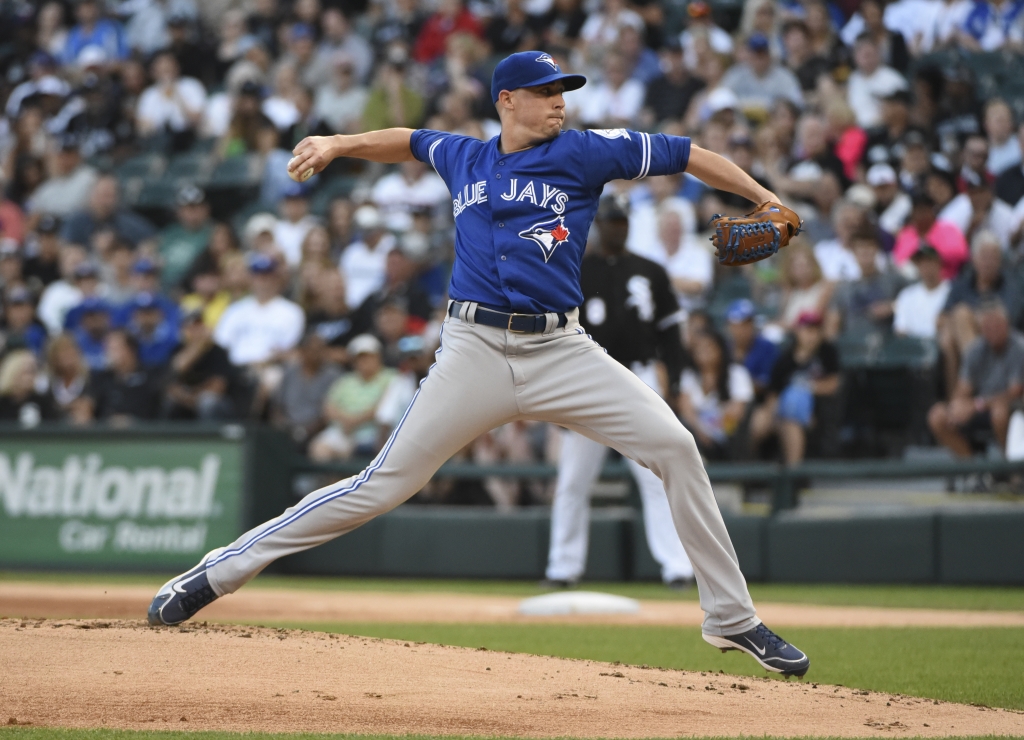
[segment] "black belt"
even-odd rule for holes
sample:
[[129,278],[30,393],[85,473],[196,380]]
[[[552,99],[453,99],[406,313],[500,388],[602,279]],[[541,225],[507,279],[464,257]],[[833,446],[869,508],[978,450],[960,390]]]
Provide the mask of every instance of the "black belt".
[[[475,313],[474,322],[479,324],[507,330],[514,333],[544,333],[547,329],[547,314],[531,314],[509,313],[494,310],[478,305]],[[465,302],[453,301],[448,311],[449,316],[458,318]],[[558,313],[557,328],[565,327],[568,320],[566,314]]]

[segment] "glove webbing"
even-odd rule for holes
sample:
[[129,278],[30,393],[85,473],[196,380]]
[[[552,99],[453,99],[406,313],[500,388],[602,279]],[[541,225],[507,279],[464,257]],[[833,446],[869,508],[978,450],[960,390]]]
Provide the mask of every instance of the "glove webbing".
[[[780,247],[781,234],[778,228],[770,221],[736,224],[730,226],[730,234],[728,242],[719,251],[719,262],[724,263],[729,262],[736,255],[742,239],[768,233],[772,233],[772,241],[749,250],[745,255],[741,255],[739,259],[748,260],[770,256],[777,253]],[[722,229],[720,225],[716,230],[719,243],[723,241]],[[716,214],[712,217],[712,221],[722,217],[722,214]],[[713,236],[710,241],[715,241]]]

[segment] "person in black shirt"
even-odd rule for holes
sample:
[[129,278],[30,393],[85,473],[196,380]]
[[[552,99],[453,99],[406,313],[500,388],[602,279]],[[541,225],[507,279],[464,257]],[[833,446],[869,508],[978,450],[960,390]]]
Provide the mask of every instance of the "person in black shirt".
[[805,312],[798,317],[793,340],[789,348],[782,352],[773,368],[766,403],[755,411],[751,421],[751,438],[757,444],[773,433],[778,435],[785,463],[790,466],[801,462],[804,457],[807,431],[814,425],[817,407],[823,399],[836,396],[840,387],[840,367],[838,349],[824,337],[821,314]]
[[213,342],[211,332],[204,322],[202,309],[195,309],[183,319],[180,331],[181,341],[170,362],[171,377],[165,398],[168,419],[226,420],[232,417],[234,409],[229,393],[235,373],[225,350]]
[[36,375],[38,367],[35,357],[30,351],[22,349],[9,352],[0,365],[0,423],[15,422],[25,427],[34,427],[42,421],[58,419],[59,415],[51,395],[37,392],[35,385]]
[[161,390],[155,378],[141,367],[138,357],[138,346],[136,340],[126,330],[116,330],[107,335],[105,346],[109,369],[91,372],[85,391],[77,403],[81,407],[75,409],[74,417],[83,422],[102,420],[119,425],[126,425],[135,420],[150,420],[158,417],[161,406]]
[[322,273],[315,285],[315,303],[306,320],[307,330],[320,336],[326,344],[328,361],[340,365],[346,364],[347,356],[346,349],[349,342],[355,335],[352,318],[347,304],[344,279],[339,271],[333,270]]
[[[679,326],[681,314],[667,273],[659,264],[625,251],[629,223],[626,211],[629,204],[608,196],[600,202],[596,223],[600,233],[601,253],[583,258],[580,282],[584,299],[580,311],[580,322],[591,337],[617,361],[633,370],[642,382],[673,401],[678,392],[684,357]],[[590,489],[600,472],[607,450],[602,444],[571,431],[563,435],[558,477],[552,511],[552,526],[546,586],[566,587],[575,583],[583,574],[586,561]],[[663,483],[654,473],[630,460],[630,469],[640,489],[648,545],[656,561],[660,564],[663,581],[676,588],[692,585],[693,569],[673,527]]]
[[24,260],[22,272],[25,280],[38,295],[47,286],[61,278],[59,261],[60,251],[60,237],[61,223],[56,217],[49,214],[43,214],[39,219],[36,228],[36,238],[34,254]]
[[677,37],[671,35],[661,56],[664,74],[648,83],[644,106],[645,112],[652,123],[659,124],[669,119],[683,119],[693,98],[706,85],[703,81],[690,76],[685,64],[682,50]]
[[385,283],[380,289],[369,295],[352,315],[352,334],[373,333],[375,316],[384,305],[397,299],[403,303],[410,319],[414,320],[420,328],[431,318],[432,307],[426,294],[415,282],[418,265],[401,246],[387,253],[385,268]]

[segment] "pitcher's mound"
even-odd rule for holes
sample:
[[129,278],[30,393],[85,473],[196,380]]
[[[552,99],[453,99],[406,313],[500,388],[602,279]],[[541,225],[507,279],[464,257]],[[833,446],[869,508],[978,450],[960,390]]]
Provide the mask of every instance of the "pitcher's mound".
[[541,737],[664,737],[686,735],[864,736],[878,734],[926,736],[978,734],[1024,734],[1024,714],[866,692],[805,682],[786,682],[616,665],[319,633],[189,623],[185,628],[151,628],[138,621],[61,621],[0,619],[0,689],[1,723],[43,726],[291,732],[503,735]]

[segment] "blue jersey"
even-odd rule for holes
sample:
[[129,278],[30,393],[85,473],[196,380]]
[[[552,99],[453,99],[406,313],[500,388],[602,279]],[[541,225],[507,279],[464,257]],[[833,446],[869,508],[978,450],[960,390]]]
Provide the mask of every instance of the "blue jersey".
[[494,309],[527,313],[564,312],[581,305],[580,268],[588,234],[605,183],[617,179],[633,179],[685,171],[690,153],[689,138],[618,130],[567,131],[534,148],[506,155],[499,150],[499,136],[485,143],[474,138],[429,130],[416,130],[410,139],[414,157],[433,166],[453,194],[453,212],[456,226],[455,257],[448,297],[477,302]]

